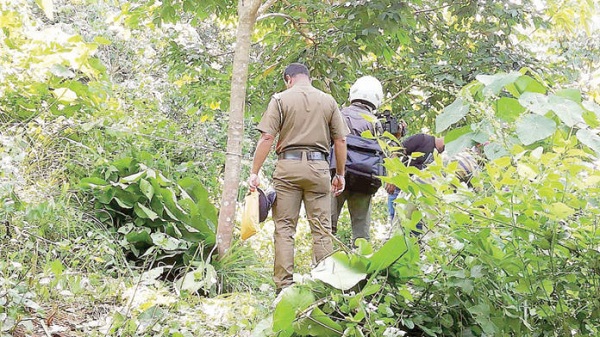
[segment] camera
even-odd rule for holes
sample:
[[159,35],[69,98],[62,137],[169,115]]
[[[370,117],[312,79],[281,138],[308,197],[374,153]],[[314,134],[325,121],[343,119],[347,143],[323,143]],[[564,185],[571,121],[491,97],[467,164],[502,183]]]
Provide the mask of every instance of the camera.
[[384,131],[386,131],[398,137],[399,138],[404,136],[406,132],[406,126],[405,122],[401,121],[399,122],[397,118],[391,115],[391,110],[387,109],[380,113],[375,115],[380,121]]

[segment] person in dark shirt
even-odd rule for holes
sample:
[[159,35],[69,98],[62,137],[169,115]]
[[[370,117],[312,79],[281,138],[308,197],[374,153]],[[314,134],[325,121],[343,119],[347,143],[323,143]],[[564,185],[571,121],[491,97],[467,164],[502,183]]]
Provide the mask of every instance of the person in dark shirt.
[[[433,154],[435,149],[440,153],[444,152],[445,147],[443,138],[437,138],[433,136],[421,133],[420,134],[416,134],[407,138],[401,143],[404,150],[405,164],[408,166],[413,166],[421,170],[429,163],[433,160]],[[414,158],[410,157],[415,153],[423,153],[422,156]]]
[[[402,149],[403,161],[406,166],[412,166],[422,170],[430,163],[433,161],[434,152],[442,153],[445,149],[444,139],[429,135],[421,133],[410,136],[402,141]],[[388,193],[388,211],[390,223],[392,222],[395,216],[395,199],[398,197],[400,190],[397,186],[387,183],[385,188]],[[422,225],[420,222],[417,226],[418,230],[422,228]],[[423,155],[412,157],[415,153],[420,153]]]

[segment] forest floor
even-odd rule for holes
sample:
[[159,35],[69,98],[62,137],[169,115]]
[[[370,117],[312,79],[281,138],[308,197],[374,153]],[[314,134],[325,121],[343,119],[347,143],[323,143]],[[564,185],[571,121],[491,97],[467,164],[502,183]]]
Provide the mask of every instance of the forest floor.
[[[102,272],[87,274],[66,270],[56,275],[47,270],[34,273],[28,272],[21,289],[12,294],[13,298],[18,297],[28,312],[12,322],[9,316],[0,317],[0,337],[11,336],[21,337],[120,336],[262,336],[261,331],[270,327],[275,297],[275,291],[270,272],[273,261],[273,222],[269,219],[261,225],[256,234],[243,243],[252,247],[262,268],[264,282],[259,286],[243,292],[230,293],[208,297],[180,294],[173,282],[160,281],[158,270],[149,270],[136,277],[126,276],[111,277]],[[309,225],[302,215],[296,236],[296,270],[295,279],[299,282],[310,273],[311,250]],[[378,194],[373,203],[372,241],[375,246],[391,235],[387,221],[386,195]],[[345,208],[340,219],[341,226],[337,236],[348,244],[351,233],[348,214]],[[6,295],[10,302],[10,294],[1,294],[0,300]]]

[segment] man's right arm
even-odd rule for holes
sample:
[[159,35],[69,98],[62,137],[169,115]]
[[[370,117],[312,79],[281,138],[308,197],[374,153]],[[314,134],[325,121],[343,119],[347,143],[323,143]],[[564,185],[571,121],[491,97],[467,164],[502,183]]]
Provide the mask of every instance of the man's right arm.
[[345,165],[347,154],[346,140],[345,137],[333,139],[334,145],[334,149],[336,161],[336,173],[332,181],[332,191],[336,197],[344,191],[345,185]]
[[274,141],[274,136],[267,133],[263,132],[257,144],[253,160],[250,176],[248,180],[250,190],[253,191],[260,185],[258,174],[263,164],[269,153],[271,148]]

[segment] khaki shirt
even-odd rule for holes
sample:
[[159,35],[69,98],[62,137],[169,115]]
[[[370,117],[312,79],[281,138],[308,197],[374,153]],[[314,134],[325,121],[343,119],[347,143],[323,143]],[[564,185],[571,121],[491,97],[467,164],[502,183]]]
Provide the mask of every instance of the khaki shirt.
[[279,106],[276,98],[272,98],[256,129],[260,131],[275,136],[279,133],[279,137],[276,147],[276,154],[289,150],[298,150],[318,151],[329,154],[332,140],[345,137],[350,132],[343,119],[336,103],[332,96],[321,91],[307,84],[296,84],[292,87],[278,94],[282,108],[283,123],[280,117]]

